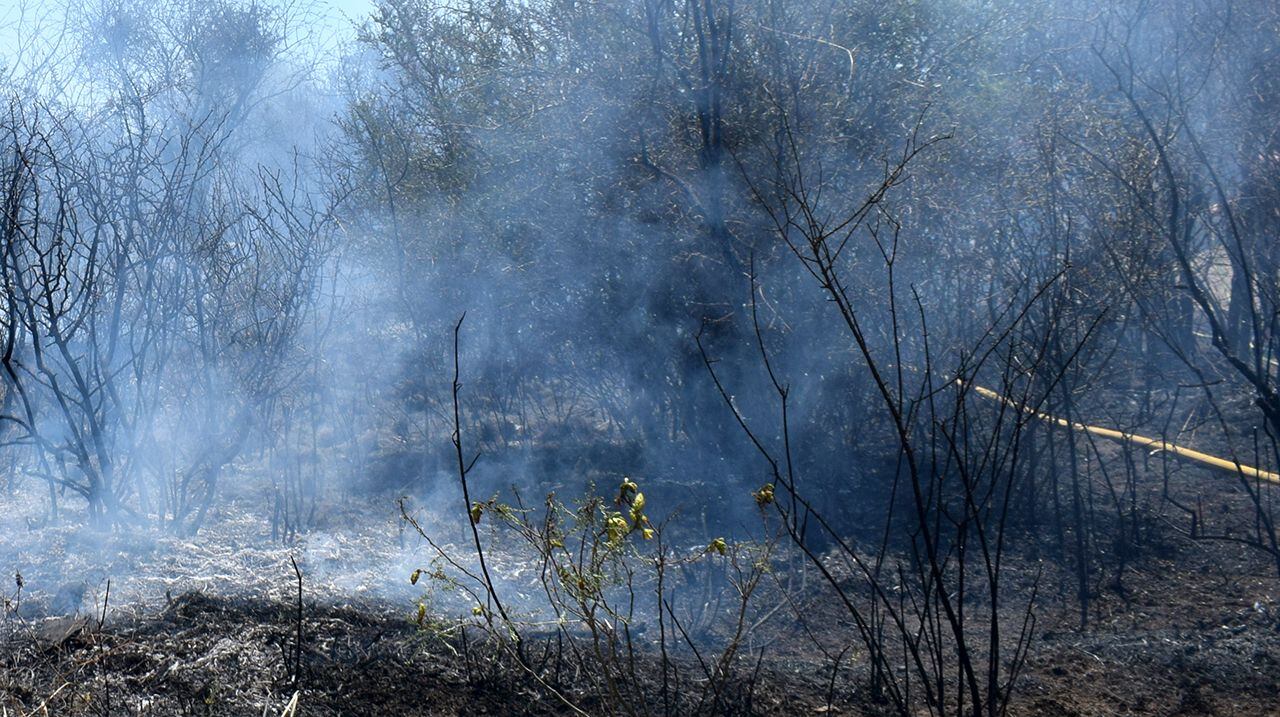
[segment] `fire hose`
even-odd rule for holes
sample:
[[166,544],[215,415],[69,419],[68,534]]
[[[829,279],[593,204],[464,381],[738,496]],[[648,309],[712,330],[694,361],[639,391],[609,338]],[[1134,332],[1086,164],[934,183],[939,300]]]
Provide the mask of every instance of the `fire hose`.
[[[1072,421],[1040,411],[1027,406],[1022,406],[1023,411],[1047,423],[1107,438],[1117,442],[1169,453],[1193,461],[1242,476],[1274,484],[1280,484],[1280,474],[1246,465],[1162,440],[1102,427]],[[1019,403],[990,389],[974,384],[970,385],[978,395],[1017,408]]]

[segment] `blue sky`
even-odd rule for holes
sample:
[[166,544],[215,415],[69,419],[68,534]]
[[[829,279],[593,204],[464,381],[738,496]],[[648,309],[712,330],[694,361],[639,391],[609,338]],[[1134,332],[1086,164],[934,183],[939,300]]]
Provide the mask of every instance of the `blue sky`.
[[[335,26],[342,25],[344,30],[349,23],[348,18],[360,18],[371,13],[375,5],[374,0],[318,0],[316,4],[318,9],[326,15]],[[1,3],[9,0],[0,0]]]

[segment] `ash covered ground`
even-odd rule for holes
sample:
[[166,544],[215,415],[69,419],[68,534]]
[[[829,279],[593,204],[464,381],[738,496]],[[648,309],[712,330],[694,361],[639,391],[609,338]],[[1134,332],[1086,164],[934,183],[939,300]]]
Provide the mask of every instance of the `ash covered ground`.
[[[574,714],[597,698],[585,690],[570,708],[510,665],[500,669],[484,646],[466,644],[455,625],[471,623],[475,641],[483,623],[466,611],[466,601],[433,601],[427,626],[413,616],[424,589],[408,582],[413,570],[431,562],[432,548],[404,524],[394,498],[348,506],[362,515],[381,509],[386,520],[354,526],[335,510],[331,530],[316,529],[285,544],[271,540],[269,521],[236,510],[217,514],[199,538],[179,538],[156,531],[127,532],[11,522],[4,527],[5,570],[11,582],[21,572],[23,589],[9,581],[3,621],[5,656],[0,663],[0,705],[8,714],[363,715]],[[1006,574],[1021,590],[1036,582],[1042,595],[1012,715],[1259,714],[1272,710],[1280,679],[1280,605],[1271,566],[1246,547],[1188,541],[1170,533],[1096,595],[1087,629],[1080,628],[1069,576],[1023,554],[1013,561]],[[746,714],[881,714],[890,708],[869,692],[861,651],[833,634],[813,634],[812,625],[842,624],[842,607],[811,580],[764,593],[763,602],[783,607],[753,629],[752,644],[773,646],[759,665],[743,657],[751,684],[727,712]],[[509,596],[534,591],[527,559],[495,550],[491,559]],[[658,650],[654,641],[642,642],[639,676],[647,690],[659,690]],[[303,573],[301,621],[291,559]],[[697,657],[687,652],[667,659],[693,665]],[[573,695],[574,678],[566,673],[560,688]],[[837,573],[844,568],[834,555],[825,561]]]

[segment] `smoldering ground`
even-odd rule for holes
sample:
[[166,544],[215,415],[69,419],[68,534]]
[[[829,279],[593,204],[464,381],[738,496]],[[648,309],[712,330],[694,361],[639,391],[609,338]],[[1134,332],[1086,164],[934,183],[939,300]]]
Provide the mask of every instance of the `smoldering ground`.
[[[345,661],[305,650],[307,616],[333,627],[364,609],[431,643],[416,658],[461,660],[464,685],[505,684],[492,705],[620,714],[784,712],[787,688],[808,708],[941,714],[1051,711],[1091,692],[1054,678],[1083,643],[1107,682],[1131,654],[1098,633],[1215,651],[1216,624],[1269,660],[1267,570],[1280,564],[1272,497],[1280,419],[1277,391],[1277,22],[1269,2],[830,2],[441,2],[383,0],[356,14],[340,42],[324,6],[302,3],[27,3],[5,65],[0,164],[0,368],[1,564],[9,634],[29,638],[38,624],[81,626],[46,663],[36,638],[10,675],[92,670],[112,619],[149,639],[173,629],[208,654],[168,666],[140,656],[145,680],[107,670],[103,695],[57,697],[67,709],[107,711],[124,684],[142,692],[170,668],[185,676],[243,658],[254,690],[224,704],[256,713],[313,695],[338,712],[337,682],[306,679]],[[1135,710],[1228,711],[1227,684],[1253,699],[1272,683],[1242,661],[1214,673],[1184,651],[1186,675],[1206,675],[1212,690],[1150,689]],[[148,709],[216,711],[211,668]],[[229,613],[228,631],[264,620],[252,656],[191,623]],[[26,683],[3,707],[31,714],[63,687]],[[399,647],[379,657],[426,680]],[[352,645],[384,629],[350,618]],[[1222,569],[1226,588],[1207,587],[1204,566]],[[793,659],[807,677],[781,677]]]

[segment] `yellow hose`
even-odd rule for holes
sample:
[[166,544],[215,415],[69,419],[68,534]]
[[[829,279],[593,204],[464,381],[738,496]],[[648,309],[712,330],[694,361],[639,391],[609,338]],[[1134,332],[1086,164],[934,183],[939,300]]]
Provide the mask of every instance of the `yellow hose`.
[[[1111,429],[1074,422],[1026,407],[1025,411],[1044,421],[1075,430],[1083,431],[1117,441],[1167,452],[1217,468],[1275,484],[1280,484],[1280,474],[1263,470],[1181,446],[1162,440],[1123,432]],[[973,384],[972,388],[980,395],[986,398],[998,401],[1010,406],[1017,406],[1016,402],[988,388]]]

